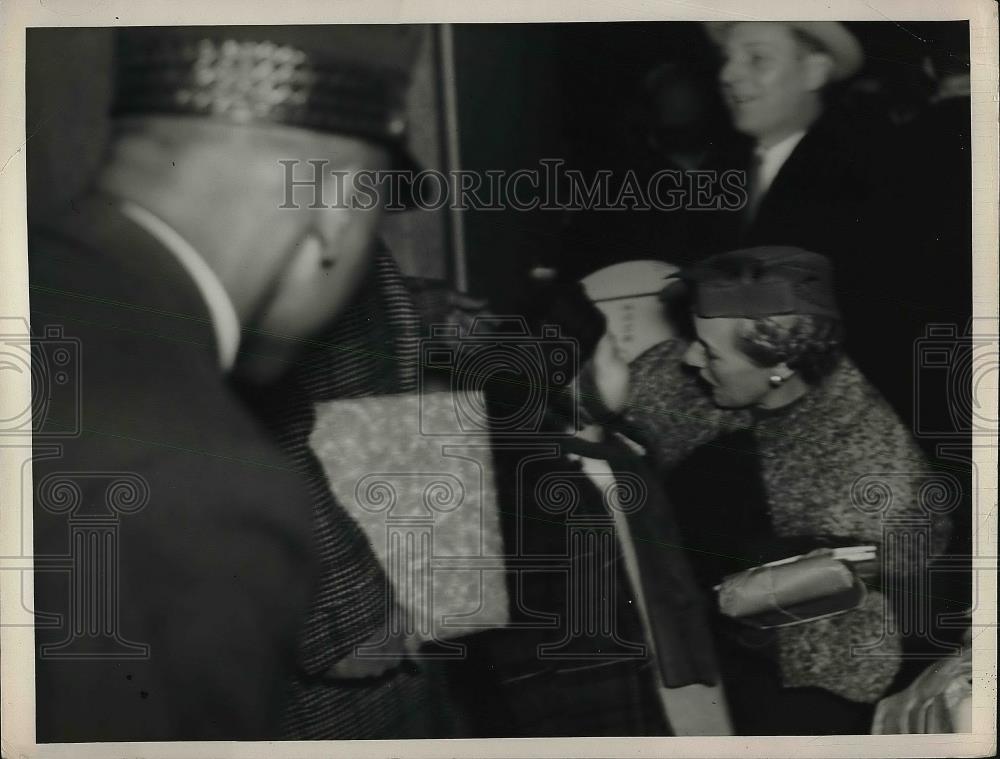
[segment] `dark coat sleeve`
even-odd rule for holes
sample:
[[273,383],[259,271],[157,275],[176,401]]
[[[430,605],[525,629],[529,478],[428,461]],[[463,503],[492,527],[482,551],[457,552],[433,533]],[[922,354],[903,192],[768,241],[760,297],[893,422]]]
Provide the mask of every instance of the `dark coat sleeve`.
[[[280,459],[261,445],[255,452],[251,427],[240,444],[226,449],[214,436],[220,427],[206,429],[203,445],[173,451],[171,438],[127,435],[127,441],[116,441],[115,417],[96,421],[94,431],[67,445],[63,456],[38,468],[36,482],[57,469],[80,486],[82,504],[104,501],[109,479],[92,474],[122,472],[139,476],[148,488],[149,501],[140,511],[118,517],[118,633],[128,641],[149,646],[144,660],[103,660],[101,649],[94,661],[39,659],[39,738],[46,740],[250,739],[269,736],[279,716],[282,685],[313,584],[309,508],[295,477],[280,470]],[[66,518],[39,512],[36,551],[51,555],[71,552]],[[47,577],[38,598],[40,610],[66,614],[69,606],[67,578]],[[69,579],[87,584],[93,580],[89,569]],[[70,632],[64,628],[55,637],[64,638]]]
[[[229,388],[218,367],[210,331],[200,313],[188,311],[180,294],[175,313],[150,307],[149,283],[124,274],[108,277],[90,251],[60,246],[45,259],[33,259],[32,330],[38,336],[54,325],[75,342],[79,396],[54,390],[36,419],[34,479],[35,491],[36,612],[60,617],[39,617],[36,695],[39,742],[131,740],[251,739],[274,736],[285,680],[314,583],[310,503],[298,473],[279,454]],[[78,565],[71,571],[44,571],[39,556],[59,563],[79,548],[70,543],[71,522],[96,513],[112,523],[117,547],[104,566]],[[87,638],[90,651],[62,648],[81,616],[71,605],[75,587],[117,588],[117,602],[102,623],[117,635]],[[130,511],[116,510],[113,482],[125,476],[146,493]],[[73,508],[59,511],[50,487],[61,480],[76,494]],[[129,647],[124,658],[122,641],[149,647],[144,656]],[[80,421],[71,435],[58,435],[69,419]],[[40,383],[35,396],[50,390]]]
[[667,471],[695,448],[726,431],[738,429],[749,425],[749,415],[745,412],[717,408],[698,386],[694,378],[685,373],[681,360],[686,346],[681,340],[668,340],[652,347],[638,357],[630,366],[630,386],[629,402],[622,431],[629,437],[646,446],[649,458],[661,472]]

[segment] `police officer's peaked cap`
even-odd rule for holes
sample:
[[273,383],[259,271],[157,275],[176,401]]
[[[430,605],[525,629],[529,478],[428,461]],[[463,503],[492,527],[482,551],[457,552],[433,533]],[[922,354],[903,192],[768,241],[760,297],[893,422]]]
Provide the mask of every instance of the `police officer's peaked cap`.
[[230,26],[134,27],[117,30],[113,116],[166,114],[199,116],[245,124],[281,124],[323,132],[356,136],[391,146],[402,145],[407,129],[405,103],[412,65],[422,37],[422,27],[409,25],[367,25],[341,24],[296,26]]

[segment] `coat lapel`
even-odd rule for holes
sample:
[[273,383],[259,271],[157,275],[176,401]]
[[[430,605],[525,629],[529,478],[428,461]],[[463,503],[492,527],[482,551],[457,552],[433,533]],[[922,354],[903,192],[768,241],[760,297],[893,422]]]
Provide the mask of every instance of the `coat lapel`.
[[216,340],[209,311],[193,280],[176,257],[149,233],[120,212],[117,199],[106,195],[92,195],[74,203],[70,213],[34,229],[31,247],[31,295],[33,308],[42,307],[50,314],[64,320],[68,329],[77,322],[125,333],[143,333],[150,338],[185,343],[202,348],[217,362]]

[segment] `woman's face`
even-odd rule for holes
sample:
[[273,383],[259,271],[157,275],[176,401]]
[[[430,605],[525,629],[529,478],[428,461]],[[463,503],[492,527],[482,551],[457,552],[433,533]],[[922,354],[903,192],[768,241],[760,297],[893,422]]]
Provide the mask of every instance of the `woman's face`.
[[698,369],[700,377],[709,387],[715,404],[724,408],[740,408],[759,405],[774,391],[770,378],[777,373],[783,375],[787,372],[778,367],[763,367],[755,363],[739,349],[737,342],[738,332],[742,318],[707,318],[694,317],[696,337],[683,357],[684,363]]

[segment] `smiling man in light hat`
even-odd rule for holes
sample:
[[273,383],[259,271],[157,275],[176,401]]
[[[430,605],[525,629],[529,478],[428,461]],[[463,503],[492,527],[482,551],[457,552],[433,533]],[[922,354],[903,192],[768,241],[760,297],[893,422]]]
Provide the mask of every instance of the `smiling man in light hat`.
[[859,42],[845,26],[837,22],[713,22],[706,25],[709,35],[719,48],[723,61],[719,76],[723,96],[736,129],[754,140],[754,149],[748,172],[748,201],[743,222],[744,229],[753,224],[771,187],[801,141],[819,120],[824,111],[823,92],[830,83],[848,78],[862,67],[863,53]]
[[724,64],[720,77],[724,96],[737,129],[753,137],[762,150],[766,150],[795,135],[801,136],[822,113],[822,91],[827,84],[848,78],[859,70],[863,62],[863,53],[859,42],[844,25],[837,22],[714,22],[707,25],[709,34],[723,52]]

